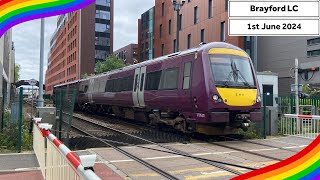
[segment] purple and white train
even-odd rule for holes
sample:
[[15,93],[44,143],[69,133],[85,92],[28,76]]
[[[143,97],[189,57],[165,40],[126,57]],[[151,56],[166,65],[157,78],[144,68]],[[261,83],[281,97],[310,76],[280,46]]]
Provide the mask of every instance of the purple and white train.
[[138,120],[155,125],[164,124],[186,133],[195,132],[211,135],[229,134],[239,128],[246,129],[251,121],[262,121],[261,108],[261,98],[256,75],[252,62],[246,52],[237,47],[226,43],[216,42],[202,45],[200,47],[176,53],[123,68],[85,79],[55,86],[54,91],[58,88],[76,88],[78,92],[76,100],[76,106],[81,109],[93,112],[111,113],[118,117]]

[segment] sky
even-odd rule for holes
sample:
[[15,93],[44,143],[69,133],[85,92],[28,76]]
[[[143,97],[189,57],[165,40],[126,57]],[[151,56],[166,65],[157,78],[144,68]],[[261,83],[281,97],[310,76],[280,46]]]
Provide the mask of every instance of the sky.
[[[15,26],[13,29],[13,40],[15,44],[15,50],[16,63],[20,64],[21,68],[20,73],[20,80],[39,79],[40,53],[40,20],[34,20]],[[114,0],[115,4],[114,11],[114,51],[122,47],[131,43],[137,43],[138,37],[138,19],[140,18],[141,14],[145,12],[153,6],[154,6],[154,0]],[[51,37],[54,32],[56,28],[56,21],[57,17],[50,17],[45,19],[45,54],[44,61],[45,65],[44,70],[44,75],[47,68],[48,55],[50,42]]]

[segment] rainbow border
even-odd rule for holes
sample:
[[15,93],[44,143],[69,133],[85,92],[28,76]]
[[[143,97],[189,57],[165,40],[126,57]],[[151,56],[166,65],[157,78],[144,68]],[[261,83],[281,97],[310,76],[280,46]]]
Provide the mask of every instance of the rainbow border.
[[315,180],[320,179],[320,135],[310,145],[297,154],[287,159],[272,165],[241,175],[232,179],[233,180],[267,180],[280,179],[289,180],[293,179],[308,180]]
[[[28,21],[57,15],[64,14],[78,10],[87,6],[96,1],[94,0],[57,0],[48,2],[41,4],[31,5],[27,7],[20,9],[14,9],[9,12],[5,15],[0,18],[0,37],[9,29],[18,24]],[[32,0],[2,0],[0,3],[0,9],[6,5],[8,6],[3,9],[11,7],[19,3],[30,1],[32,4]]]

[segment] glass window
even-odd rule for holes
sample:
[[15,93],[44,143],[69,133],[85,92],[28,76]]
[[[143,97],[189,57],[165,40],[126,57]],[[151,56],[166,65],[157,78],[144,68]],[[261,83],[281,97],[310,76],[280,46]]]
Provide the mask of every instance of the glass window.
[[307,45],[311,45],[320,44],[320,38],[313,38],[315,39],[311,39],[307,40]]
[[107,55],[107,52],[102,50],[95,50],[95,59],[104,59],[102,60],[106,59]]
[[178,51],[177,50],[176,38],[173,42],[173,51],[174,53]]
[[141,80],[140,83],[141,81],[140,87],[140,91],[144,90],[143,89],[144,83],[144,78],[145,74],[143,72],[141,76]]
[[162,38],[162,24],[161,24],[159,29],[160,33],[158,34],[160,34],[160,38]]
[[190,88],[190,84],[191,68],[191,62],[187,62],[186,64],[185,62],[184,68],[184,72],[183,85],[183,89],[188,89]]
[[225,11],[228,11],[228,0],[225,0]]
[[307,56],[309,57],[320,56],[320,50],[318,49],[319,50],[307,51]]
[[208,16],[210,19],[213,15],[213,0],[209,0],[209,4],[208,9],[209,7],[208,12]]
[[197,24],[198,20],[198,7],[196,7],[198,6],[194,7],[194,24]]
[[139,78],[138,73],[135,78],[134,87],[134,92],[138,91],[137,90],[138,84],[138,76]]
[[96,10],[96,18],[108,20],[110,20],[110,12],[108,11],[100,10]]
[[96,23],[95,26],[95,31],[98,32],[105,32],[110,33],[110,25],[98,23]]
[[204,37],[205,39],[205,30],[203,28],[201,31],[201,40],[199,41],[204,42],[205,42]]
[[162,6],[162,16],[164,16],[165,12],[165,5],[163,1]]
[[211,68],[215,83],[219,86],[225,87],[232,86],[254,86],[255,84],[252,70],[250,62],[251,61],[247,58],[239,56],[227,55],[210,55]]
[[164,44],[162,44],[162,48],[161,53],[163,57],[164,55]]
[[172,69],[168,69],[163,72],[162,75],[160,83],[160,89],[169,89],[167,90],[173,89],[177,89],[178,87],[178,78],[179,72],[178,68],[174,68]]
[[96,0],[96,5],[98,5],[110,7],[110,0]]
[[192,48],[191,47],[191,34],[188,34],[188,42],[187,46],[188,44],[188,49]]
[[182,28],[182,17],[183,17],[181,13],[179,16],[179,19],[178,28],[180,32]]
[[145,90],[157,90],[159,89],[159,85],[161,77],[161,75],[162,71],[155,71],[157,72],[153,72],[147,73],[146,81]]
[[171,34],[172,25],[172,21],[170,19],[169,21],[169,34]]
[[222,42],[225,42],[225,22],[221,22],[221,25],[220,32],[221,30],[220,34],[220,38]]
[[95,45],[106,46],[110,46],[110,39],[109,38],[101,37],[96,37],[95,40]]

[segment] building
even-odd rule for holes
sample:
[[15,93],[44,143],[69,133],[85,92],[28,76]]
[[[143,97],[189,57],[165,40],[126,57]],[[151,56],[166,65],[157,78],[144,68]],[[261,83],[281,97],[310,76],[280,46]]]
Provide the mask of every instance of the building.
[[113,21],[114,7],[113,0],[97,0],[96,2],[83,9],[74,12],[59,16],[57,20],[57,28],[50,41],[50,51],[48,57],[48,68],[47,68],[45,81],[46,87],[46,93],[51,94],[55,85],[80,79],[85,74],[91,74],[95,73],[95,63],[104,59],[113,52]]
[[155,10],[154,12],[155,7],[153,7],[141,15],[141,17],[138,21],[138,46],[139,62],[145,61],[146,60],[150,60],[154,58],[154,44],[155,44],[154,39],[154,35],[155,15]]
[[[10,101],[10,96],[13,89],[12,83],[14,83],[14,73],[15,59],[15,55],[14,44],[12,40],[12,29],[9,29],[0,39],[0,90],[0,113],[2,114],[3,109],[9,105]],[[2,116],[0,116],[0,123],[2,122]],[[1,126],[2,128],[2,124],[0,124],[0,128]]]
[[320,87],[320,75],[319,71],[313,71],[309,68],[313,68],[320,67],[320,37],[308,37],[299,36],[295,37],[258,37],[258,71],[271,71],[279,75],[279,95],[289,95],[291,92],[291,84],[294,84],[294,75],[292,69],[295,65],[295,58],[299,58],[300,68],[305,72],[300,72],[299,78],[301,84],[307,83],[315,86]]
[[138,45],[136,44],[130,44],[117,50],[113,53],[113,54],[122,59],[123,59],[125,64],[131,65],[137,63],[138,63]]
[[177,51],[176,42],[176,31],[179,30],[179,49],[180,51],[199,46],[200,43],[205,42],[205,43],[223,41],[237,46],[243,49],[252,57],[254,56],[254,42],[252,37],[242,37],[228,36],[228,1],[224,0],[203,0],[199,1],[191,0],[186,1],[181,10],[179,16],[180,21],[177,27],[177,14],[173,7],[171,0],[155,0],[155,5],[154,12],[155,17],[154,24],[154,58],[173,53]]

